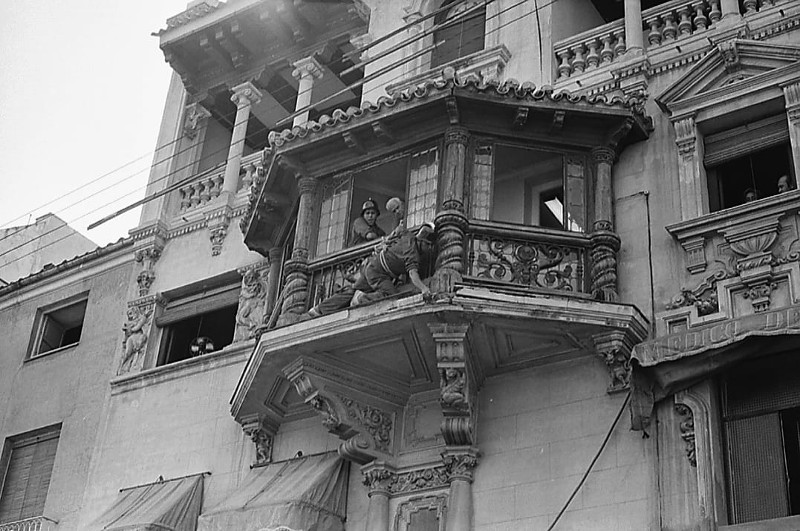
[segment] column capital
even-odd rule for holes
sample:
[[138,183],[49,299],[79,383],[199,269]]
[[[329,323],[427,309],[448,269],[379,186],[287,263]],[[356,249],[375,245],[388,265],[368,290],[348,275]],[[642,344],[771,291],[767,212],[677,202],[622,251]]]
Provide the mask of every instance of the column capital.
[[296,61],[292,65],[294,68],[292,75],[295,79],[299,80],[308,76],[311,76],[318,79],[323,77],[324,70],[321,64],[313,57],[309,56]]
[[248,81],[232,88],[232,92],[231,101],[239,107],[256,104],[261,101],[262,95],[260,90],[256,88],[254,84]]
[[391,491],[392,485],[397,481],[397,475],[395,469],[383,461],[374,461],[361,467],[362,477],[362,482],[368,489],[368,496],[372,497],[375,494],[381,494],[389,496]]
[[446,129],[445,134],[445,144],[447,145],[457,143],[466,145],[469,140],[469,133],[468,129],[462,126],[451,126]]
[[480,454],[476,448],[472,447],[448,447],[441,455],[449,476],[450,481],[462,480],[471,483],[473,479],[473,470],[477,465]]
[[685,156],[693,154],[696,150],[697,131],[696,122],[694,116],[690,115],[674,120],[673,124],[676,134],[676,144],[681,155]]
[[280,260],[283,253],[283,248],[279,247],[274,247],[269,249],[268,256],[270,264],[276,263]]
[[302,175],[297,178],[298,191],[299,190],[300,195],[309,194],[316,192],[319,186],[319,182],[317,178],[312,176]]
[[592,160],[597,164],[602,163],[613,164],[616,157],[616,152],[612,148],[606,147],[596,147],[591,150]]

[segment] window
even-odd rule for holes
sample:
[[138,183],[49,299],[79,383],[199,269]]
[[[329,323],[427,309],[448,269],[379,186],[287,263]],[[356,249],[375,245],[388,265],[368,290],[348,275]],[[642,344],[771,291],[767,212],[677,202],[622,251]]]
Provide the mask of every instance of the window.
[[183,296],[173,296],[162,315],[156,319],[156,325],[163,329],[157,365],[170,364],[219,350],[232,343],[234,334],[239,292],[239,284],[220,286],[206,286],[203,291]]
[[704,143],[705,152],[704,159],[707,174],[710,212],[736,206],[750,201],[776,195],[778,191],[778,180],[783,176],[788,182],[790,189],[796,188],[796,181],[792,174],[792,158],[785,115],[779,115],[706,136]]
[[470,214],[473,219],[531,225],[582,232],[585,226],[584,174],[585,162],[579,157],[567,157],[560,153],[535,150],[481,141],[475,146],[471,185]]
[[436,210],[437,190],[440,160],[438,147],[432,146],[421,150],[397,155],[366,166],[354,172],[329,178],[323,183],[320,207],[320,220],[315,249],[317,257],[371,240],[363,237],[366,220],[362,217],[367,207],[376,206],[379,213],[370,232],[378,237],[391,232],[397,224],[394,214],[386,211],[386,202],[393,197],[404,199],[406,204],[405,223],[407,227],[415,227],[426,221],[433,221]]
[[34,345],[30,357],[36,357],[60,349],[75,345],[80,341],[87,305],[86,294],[83,294],[40,311],[37,321]]
[[747,362],[726,375],[721,386],[726,463],[729,522],[736,524],[783,517],[800,514],[800,362],[792,352]]
[[[434,16],[434,26],[443,25],[433,32],[434,43],[439,45],[432,51],[431,62],[432,68],[442,65],[481,50],[484,48],[484,42],[486,11],[484,6],[478,7],[484,2],[472,0],[460,3]],[[456,0],[450,0],[444,4],[453,3]]]
[[3,456],[0,462],[0,470],[3,480],[0,484],[0,523],[12,522],[43,515],[44,508],[57,449],[61,425],[7,439],[4,448]]

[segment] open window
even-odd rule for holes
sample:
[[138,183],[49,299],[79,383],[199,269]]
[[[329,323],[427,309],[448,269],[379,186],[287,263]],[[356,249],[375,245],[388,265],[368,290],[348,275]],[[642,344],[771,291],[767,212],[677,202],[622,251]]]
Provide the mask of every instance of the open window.
[[220,350],[232,343],[234,334],[240,284],[205,287],[200,291],[184,295],[174,295],[168,303],[162,315],[156,319],[156,325],[163,329],[157,364],[166,365]]
[[787,124],[785,115],[779,115],[706,136],[704,144],[705,150],[704,160],[707,174],[710,212],[736,206],[751,201],[775,195],[779,192],[779,181],[783,178],[785,185],[780,190],[792,189],[796,188],[796,180],[792,173],[792,157]]
[[79,344],[81,337],[87,305],[87,294],[82,294],[70,299],[40,310],[36,326],[33,348],[29,357],[33,358]]
[[473,219],[529,225],[555,229],[581,232],[585,229],[584,162],[579,158],[566,156],[562,153],[537,150],[482,141],[475,146],[471,187],[470,214]]
[[[439,149],[435,145],[408,153],[401,154],[365,166],[353,172],[332,177],[323,182],[320,207],[320,220],[315,250],[317,257],[352,246],[374,241],[391,232],[397,225],[398,221],[392,213],[386,211],[386,202],[394,196],[405,201],[405,225],[410,228],[420,225],[426,221],[432,221],[435,215],[439,169]],[[378,216],[371,218],[366,210],[378,210]]]
[[445,4],[455,4],[450,8],[434,16],[434,25],[438,27],[433,34],[433,42],[439,45],[433,50],[431,57],[431,69],[484,49],[486,18],[486,9],[483,2],[479,0],[460,2],[449,0]]

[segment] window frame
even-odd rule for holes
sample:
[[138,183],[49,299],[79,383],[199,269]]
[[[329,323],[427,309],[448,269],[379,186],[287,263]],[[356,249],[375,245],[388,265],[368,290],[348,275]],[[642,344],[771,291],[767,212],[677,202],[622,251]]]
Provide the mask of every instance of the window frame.
[[[85,291],[44,306],[37,309],[28,350],[25,361],[37,359],[74,348],[80,344],[85,332],[86,316],[89,306],[89,291]],[[81,324],[82,329],[80,336],[77,341],[48,350],[43,352],[39,352],[48,321],[52,319],[50,315],[54,313],[85,302]]]
[[[341,248],[330,250],[320,255],[319,251],[319,240],[322,217],[327,214],[321,209],[324,200],[324,193],[319,193],[315,206],[316,222],[313,233],[313,240],[309,246],[312,251],[310,258],[314,260],[336,254],[351,249],[355,249],[362,246],[366,247],[375,243],[363,243],[352,246],[347,245],[348,238],[352,222],[352,203],[358,174],[364,171],[378,167],[382,165],[405,159],[405,179],[403,187],[404,200],[406,207],[406,221],[409,213],[409,198],[412,161],[414,156],[435,149],[437,158],[434,214],[439,205],[441,190],[441,182],[444,160],[444,143],[442,138],[429,138],[404,149],[369,160],[355,166],[351,166],[320,178],[321,189],[338,180],[350,179],[346,194],[347,216],[343,234],[338,236],[343,241]],[[382,207],[382,216],[387,214]],[[408,226],[412,230],[415,226]]]
[[[469,219],[527,227],[535,227],[548,230],[555,230],[579,234],[589,233],[590,201],[591,180],[592,176],[588,153],[566,149],[559,146],[534,147],[508,139],[476,134],[470,142],[467,181],[469,204],[467,210]],[[512,222],[493,220],[496,171],[496,151],[499,146],[529,151],[556,154],[561,157],[561,189],[563,196],[564,217],[561,228],[557,229],[541,225],[539,220],[533,221],[532,191],[536,186],[529,177],[523,182],[524,198],[522,222]],[[584,226],[582,231],[569,230],[569,211],[568,204],[570,200],[569,187],[570,182],[569,165],[572,159],[580,160],[583,170],[582,180],[583,184],[583,220]],[[477,196],[475,192],[476,159],[478,149],[490,145],[492,149],[489,164],[490,182],[485,206],[478,206],[475,201]],[[482,218],[475,215],[475,208],[486,209],[486,217]],[[544,186],[544,191],[551,192],[557,188]]]
[[[0,525],[31,518],[43,516],[49,490],[58,453],[62,424],[56,424],[6,438],[0,456],[0,504],[6,492],[8,476],[14,450],[23,447],[56,439],[56,450],[49,467],[50,469],[47,482],[47,489],[44,494],[44,501],[41,506],[40,514],[25,516],[23,512],[19,520],[3,521],[0,515]],[[26,481],[26,492],[29,485]],[[24,504],[21,510],[25,509]]]
[[[428,60],[428,69],[438,69],[467,57],[481,52],[487,49],[487,22],[488,18],[487,7],[484,2],[478,1],[466,7],[463,11],[455,14],[452,21],[450,21],[450,12],[462,6],[453,0],[448,0],[442,3],[442,7],[447,3],[452,4],[449,9],[436,16],[432,21],[432,26],[441,26],[432,32],[429,42],[430,46],[439,41],[440,34],[457,26],[463,31],[464,27],[475,19],[482,18],[483,31],[480,47],[461,53],[462,45],[458,49],[458,53],[453,57],[445,57],[440,60],[437,54],[438,48],[432,49]],[[482,9],[477,9],[465,17],[461,14],[466,10],[474,8],[483,3]],[[471,3],[467,0],[467,4]]]

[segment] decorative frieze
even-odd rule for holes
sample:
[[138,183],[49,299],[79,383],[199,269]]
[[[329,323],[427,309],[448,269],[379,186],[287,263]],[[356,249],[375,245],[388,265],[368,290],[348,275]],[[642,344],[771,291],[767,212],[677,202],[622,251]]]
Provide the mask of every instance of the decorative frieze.
[[398,473],[394,481],[391,486],[391,493],[398,495],[447,487],[449,484],[449,474],[446,465],[436,465],[424,468],[411,470]]
[[382,462],[374,462],[362,467],[362,482],[367,488],[370,496],[376,493],[384,493],[388,495],[392,491],[392,486],[398,477],[393,468]]
[[694,306],[697,310],[699,316],[709,315],[719,311],[719,302],[716,287],[718,282],[729,278],[730,274],[725,270],[719,270],[707,277],[693,289],[689,289],[682,287],[680,293],[674,297],[665,305],[667,310],[672,310],[690,306]]
[[338,396],[345,406],[347,411],[348,417],[356,421],[371,435],[377,449],[388,454],[391,450],[393,439],[393,427],[394,423],[392,415],[372,406],[361,404],[350,398],[340,395]]

